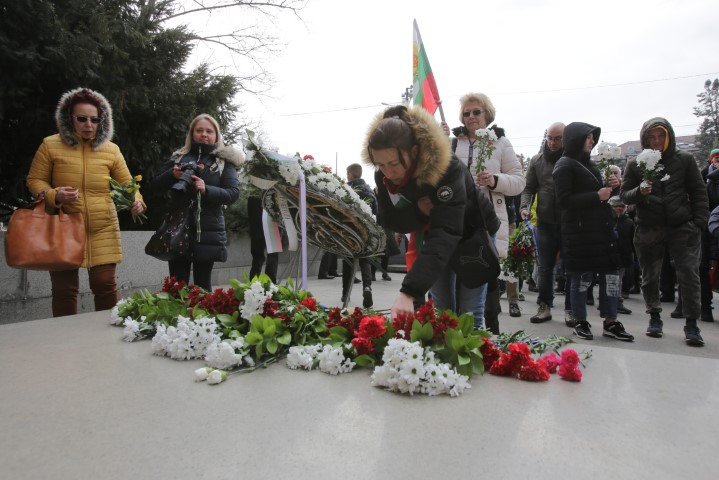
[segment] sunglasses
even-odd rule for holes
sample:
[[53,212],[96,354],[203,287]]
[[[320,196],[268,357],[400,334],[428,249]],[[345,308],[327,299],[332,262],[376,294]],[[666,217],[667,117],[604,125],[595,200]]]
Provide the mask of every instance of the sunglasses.
[[481,115],[483,110],[477,109],[474,110],[470,111],[464,111],[462,115],[463,115],[464,118],[467,118],[471,116],[469,115],[473,115],[476,117]]
[[81,123],[85,123],[89,120],[92,124],[99,124],[101,119],[98,117],[90,117],[82,115],[78,116],[74,115],[70,115],[78,122]]

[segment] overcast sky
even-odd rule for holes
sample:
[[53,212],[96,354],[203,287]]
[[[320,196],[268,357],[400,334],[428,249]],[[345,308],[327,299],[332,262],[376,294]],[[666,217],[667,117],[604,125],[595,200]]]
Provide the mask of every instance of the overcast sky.
[[[336,159],[341,176],[348,164],[358,161],[366,127],[376,113],[386,108],[381,104],[401,102],[401,95],[412,82],[412,22],[417,20],[444,106],[445,115],[451,127],[459,125],[459,97],[470,91],[487,93],[497,109],[496,124],[504,128],[517,153],[536,154],[545,128],[554,121],[583,121],[602,127],[602,140],[618,143],[637,139],[642,122],[654,116],[666,116],[679,136],[695,134],[700,121],[692,114],[705,79],[719,77],[719,2],[711,0],[611,0],[587,2],[582,0],[426,1],[365,0],[361,1],[310,0],[300,14],[303,21],[288,16],[278,19],[279,35],[287,46],[281,55],[264,63],[276,81],[270,97],[259,100],[243,97],[248,117],[262,124],[270,140],[283,153],[309,154],[334,168]],[[225,62],[222,53],[198,50],[195,58],[209,59],[216,67]],[[234,24],[242,19],[229,17]]]

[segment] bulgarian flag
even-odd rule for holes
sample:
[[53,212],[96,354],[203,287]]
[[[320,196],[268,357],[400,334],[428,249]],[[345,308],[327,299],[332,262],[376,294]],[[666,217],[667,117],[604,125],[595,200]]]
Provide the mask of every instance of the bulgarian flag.
[[420,106],[433,115],[436,111],[441,102],[437,87],[419,30],[415,18],[413,26],[413,84],[414,104]]

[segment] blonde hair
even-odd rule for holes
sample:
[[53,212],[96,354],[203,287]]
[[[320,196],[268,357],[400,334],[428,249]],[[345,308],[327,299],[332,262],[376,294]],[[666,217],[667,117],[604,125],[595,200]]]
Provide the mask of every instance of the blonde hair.
[[222,136],[218,122],[213,117],[208,114],[203,113],[196,116],[190,123],[184,146],[176,151],[173,155],[180,156],[190,152],[193,139],[193,129],[200,120],[206,120],[212,124],[216,132],[217,137],[216,146],[218,148],[224,147]]
[[468,103],[472,102],[476,102],[481,104],[485,112],[485,119],[488,126],[495,120],[496,110],[488,96],[482,93],[475,93],[471,92],[464,95],[459,99],[460,103],[459,120],[462,125],[464,125],[463,111]]

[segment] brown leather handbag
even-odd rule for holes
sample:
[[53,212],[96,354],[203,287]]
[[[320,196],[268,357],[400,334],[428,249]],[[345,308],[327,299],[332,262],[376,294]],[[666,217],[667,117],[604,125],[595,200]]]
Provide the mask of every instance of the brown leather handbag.
[[7,264],[11,267],[32,270],[68,270],[80,267],[83,261],[86,241],[86,235],[83,217],[81,213],[66,213],[59,209],[59,214],[53,215],[46,213],[44,206],[44,193],[35,200],[33,209],[18,209],[11,216],[5,236],[5,256]]

